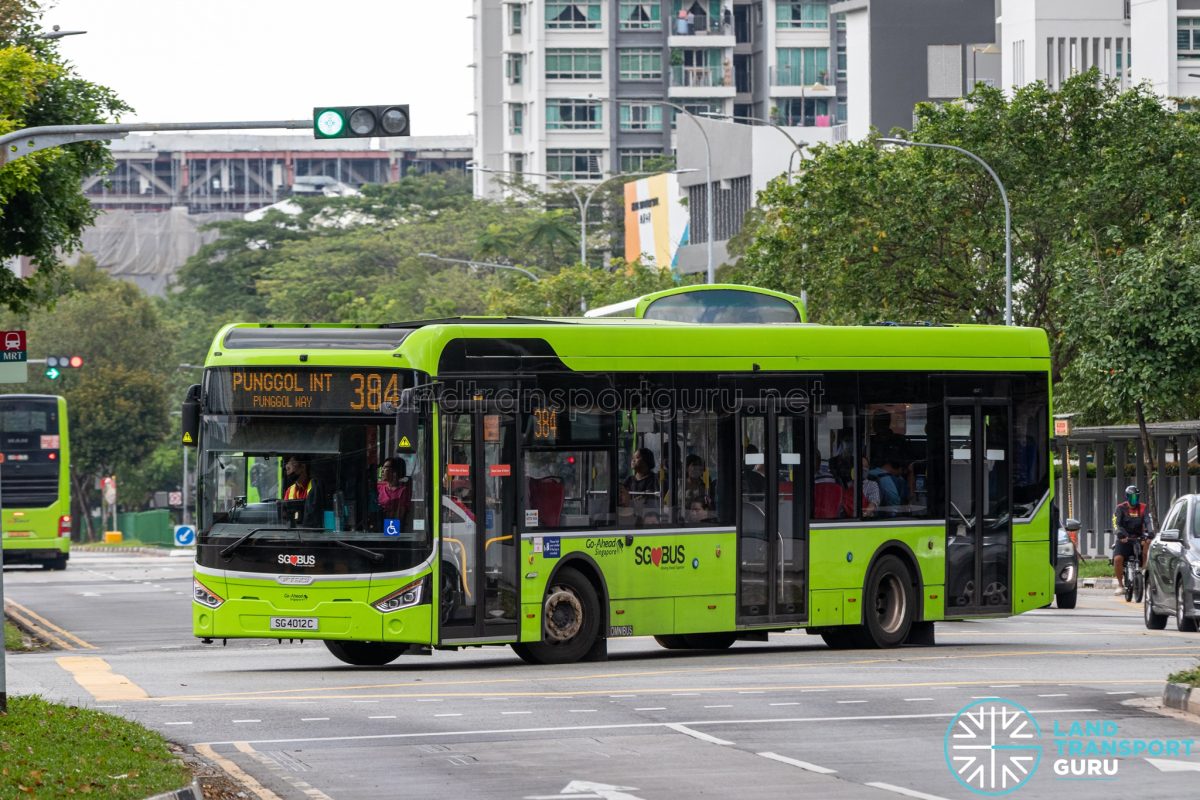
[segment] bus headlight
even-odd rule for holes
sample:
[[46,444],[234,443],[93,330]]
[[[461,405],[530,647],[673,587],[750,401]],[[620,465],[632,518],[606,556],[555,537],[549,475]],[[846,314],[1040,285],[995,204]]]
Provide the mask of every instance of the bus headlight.
[[375,608],[382,613],[388,613],[421,604],[425,591],[426,577],[421,579],[391,593],[379,600],[372,603]]
[[1057,549],[1057,555],[1061,558],[1066,558],[1071,556],[1074,551],[1073,543],[1068,539],[1060,539]]
[[194,577],[193,582],[193,597],[194,601],[209,608],[214,609],[218,608],[224,602],[223,598],[219,597],[196,579]]

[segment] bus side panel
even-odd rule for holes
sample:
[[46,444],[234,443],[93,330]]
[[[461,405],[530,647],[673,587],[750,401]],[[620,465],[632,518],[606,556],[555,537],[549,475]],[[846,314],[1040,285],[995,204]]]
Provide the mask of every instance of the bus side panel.
[[[811,530],[810,589],[815,592],[826,590],[846,590],[846,601],[860,596],[866,581],[866,572],[875,554],[885,543],[894,541],[903,543],[917,559],[922,587],[926,587],[925,600],[929,604],[929,594],[941,594],[933,589],[943,584],[945,579],[945,527],[938,525],[933,527],[918,526],[857,528],[845,527],[815,529]],[[861,622],[861,609],[852,608],[856,603],[846,602],[847,624],[852,615],[855,625]],[[935,618],[926,615],[925,619],[941,619],[940,612]],[[824,624],[813,620],[812,625]],[[932,609],[926,604],[926,612]]]
[[1013,586],[1013,613],[1016,614],[1043,607],[1051,603],[1054,597],[1053,591],[1055,574],[1053,565],[1049,563],[1047,554],[1049,545],[1045,538],[1039,542],[1014,542]]

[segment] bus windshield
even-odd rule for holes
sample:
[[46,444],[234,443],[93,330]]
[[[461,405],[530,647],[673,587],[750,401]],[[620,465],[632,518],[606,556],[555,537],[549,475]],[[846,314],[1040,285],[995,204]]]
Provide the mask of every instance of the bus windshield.
[[[362,544],[374,550],[405,550],[417,563],[427,557],[431,539],[426,506],[426,472],[419,440],[414,449],[398,453],[389,421],[340,422],[251,417],[207,418],[203,421],[200,492],[201,542],[240,538],[253,531],[255,541],[323,542],[335,538]],[[405,568],[389,558],[388,568]]]

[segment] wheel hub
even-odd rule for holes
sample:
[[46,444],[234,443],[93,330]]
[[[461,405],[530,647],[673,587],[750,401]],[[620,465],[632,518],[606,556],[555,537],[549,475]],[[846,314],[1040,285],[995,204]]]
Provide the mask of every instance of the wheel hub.
[[906,596],[897,576],[889,574],[880,583],[875,600],[875,608],[880,626],[887,634],[895,633],[901,626],[906,610]]
[[558,586],[552,588],[546,598],[544,612],[546,637],[551,641],[560,642],[568,641],[579,633],[583,624],[583,609],[579,598],[569,588]]

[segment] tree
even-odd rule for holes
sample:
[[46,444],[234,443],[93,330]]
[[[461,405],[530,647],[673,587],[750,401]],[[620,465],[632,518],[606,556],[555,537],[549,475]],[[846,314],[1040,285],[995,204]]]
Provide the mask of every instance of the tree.
[[[53,310],[39,310],[17,323],[27,328],[34,355],[62,353],[83,355],[84,368],[68,371],[56,382],[32,375],[27,389],[34,393],[61,394],[67,398],[72,444],[72,477],[75,485],[76,513],[88,521],[94,481],[101,476],[134,474],[168,433],[167,388],[177,366],[172,361],[172,342],[161,324],[156,307],[136,286],[107,277],[87,258],[77,267],[63,272],[71,283],[72,294],[59,301]],[[122,492],[137,506],[146,498]]]
[[[58,254],[79,248],[81,232],[94,220],[96,212],[80,189],[85,178],[110,168],[112,160],[102,142],[84,142],[38,151],[0,167],[0,261],[17,256],[29,256],[38,269],[31,278],[21,279],[9,270],[0,269],[0,306],[19,312],[51,302],[66,285]],[[56,41],[36,38],[40,7],[34,0],[5,0],[0,25],[0,134],[24,128],[54,125],[102,123],[130,109],[110,89],[85,81],[58,54]]]
[[[1200,146],[1195,115],[1175,113],[1144,86],[1126,91],[1092,71],[1069,79],[1058,92],[1037,83],[1018,89],[1010,100],[999,90],[980,86],[962,103],[918,105],[912,140],[962,146],[986,160],[1004,181],[1012,204],[1015,319],[1020,324],[1044,327],[1049,334],[1057,378],[1078,352],[1077,340],[1064,334],[1068,316],[1090,313],[1078,305],[1080,273],[1067,266],[1085,262],[1105,273],[1117,268],[1120,253],[1148,241],[1165,221],[1200,196]],[[815,148],[804,172],[791,185],[777,179],[760,195],[760,207],[731,248],[744,256],[734,275],[737,279],[798,294],[807,289],[814,320],[835,323],[859,323],[880,320],[997,323],[1004,321],[1004,211],[994,183],[973,161],[959,154],[925,148],[879,149],[872,140]]]
[[488,297],[488,314],[541,316],[579,316],[583,306],[593,308],[638,297],[642,295],[676,286],[676,279],[670,271],[646,266],[638,262],[628,263],[616,258],[611,271],[576,265],[566,267],[554,274],[535,282],[525,278],[517,278],[510,286],[494,288]]

